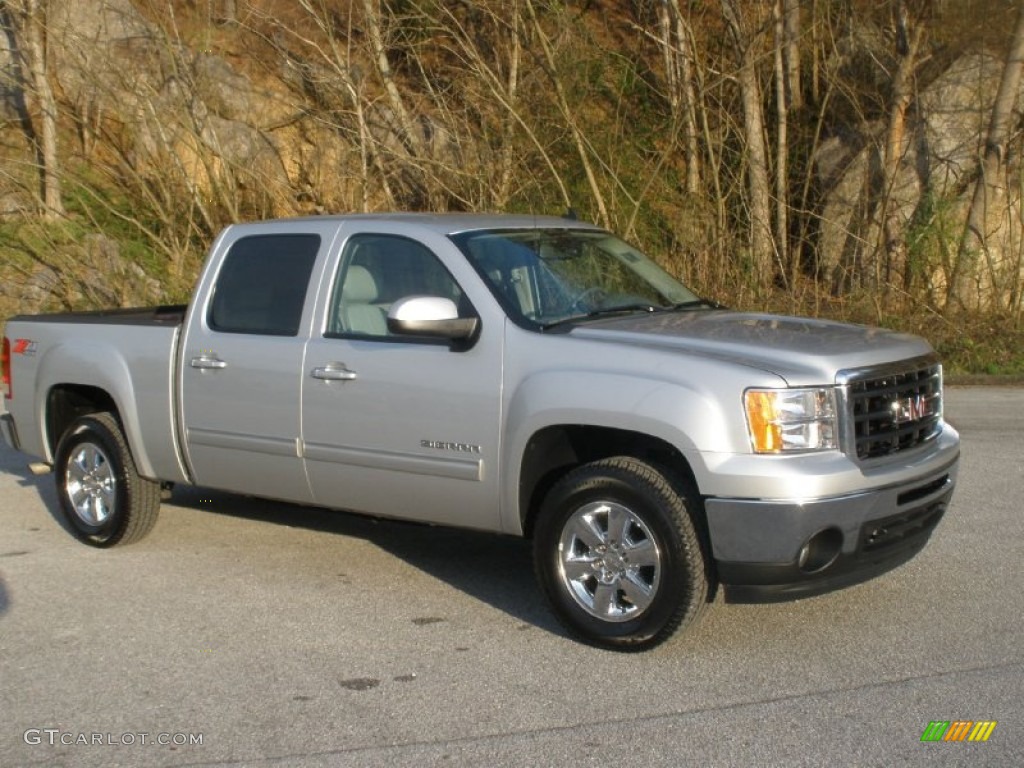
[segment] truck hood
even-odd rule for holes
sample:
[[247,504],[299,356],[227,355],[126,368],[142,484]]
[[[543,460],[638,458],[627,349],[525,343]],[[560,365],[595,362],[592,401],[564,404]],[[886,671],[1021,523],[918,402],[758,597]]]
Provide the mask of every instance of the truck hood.
[[876,328],[815,319],[715,310],[642,313],[594,321],[574,328],[570,333],[576,338],[643,346],[728,361],[779,375],[791,386],[807,386],[834,383],[837,371],[894,362],[930,354],[934,351],[924,340],[912,335]]

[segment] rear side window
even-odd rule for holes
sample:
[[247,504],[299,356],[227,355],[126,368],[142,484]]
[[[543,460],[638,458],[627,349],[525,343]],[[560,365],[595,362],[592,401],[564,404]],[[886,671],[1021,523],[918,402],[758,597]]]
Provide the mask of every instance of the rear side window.
[[285,234],[281,235],[261,235],[245,237],[233,244],[220,270],[208,316],[209,328],[220,332],[286,336],[297,336],[308,286],[320,243],[320,236],[311,234]]

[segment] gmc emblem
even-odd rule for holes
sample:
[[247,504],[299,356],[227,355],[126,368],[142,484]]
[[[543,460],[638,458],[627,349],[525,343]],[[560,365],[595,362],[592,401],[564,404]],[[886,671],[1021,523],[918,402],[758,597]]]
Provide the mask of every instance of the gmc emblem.
[[897,425],[921,420],[936,414],[935,402],[937,398],[933,396],[916,395],[911,397],[893,401],[891,406],[893,421]]

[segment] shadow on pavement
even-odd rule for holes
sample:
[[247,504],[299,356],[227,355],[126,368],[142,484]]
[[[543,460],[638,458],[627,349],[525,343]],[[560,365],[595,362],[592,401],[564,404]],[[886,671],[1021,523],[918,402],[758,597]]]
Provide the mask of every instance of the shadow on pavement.
[[429,575],[527,624],[561,636],[565,633],[550,613],[534,578],[530,542],[516,537],[365,516],[353,513],[298,505],[191,487],[175,489],[173,500],[175,505],[200,511],[365,540]]
[[41,502],[54,522],[69,535],[74,535],[72,529],[60,513],[53,473],[38,475],[31,472],[28,467],[29,458],[10,450],[0,441],[0,471],[15,477],[18,485],[24,488],[34,488],[38,494]]
[[[194,487],[180,487],[174,490],[173,504],[201,511],[363,539],[437,579],[530,625],[561,635],[562,630],[548,611],[541,593],[534,580],[530,542],[514,537],[369,517],[352,513],[303,506]],[[37,476],[29,471],[26,458],[0,444],[0,471],[13,475],[20,486],[35,489],[51,518],[70,536],[74,535],[60,512],[52,474]],[[6,593],[0,591],[0,613],[6,605]],[[208,503],[211,496],[217,500],[215,504]]]

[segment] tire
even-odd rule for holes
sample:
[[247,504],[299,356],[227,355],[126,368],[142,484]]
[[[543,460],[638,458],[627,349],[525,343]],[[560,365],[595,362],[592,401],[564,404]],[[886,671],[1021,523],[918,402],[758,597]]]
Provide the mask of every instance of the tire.
[[101,412],[78,418],[65,432],[58,445],[54,468],[61,513],[67,526],[79,540],[96,547],[107,547],[135,542],[144,537],[154,527],[159,511],[161,490],[159,482],[140,477],[119,423],[111,413]]
[[590,644],[617,650],[644,650],[655,646],[697,619],[707,602],[709,588],[705,559],[694,524],[692,504],[682,484],[648,463],[629,457],[616,457],[577,467],[553,486],[544,500],[534,533],[534,560],[538,581],[557,618],[572,633]]

